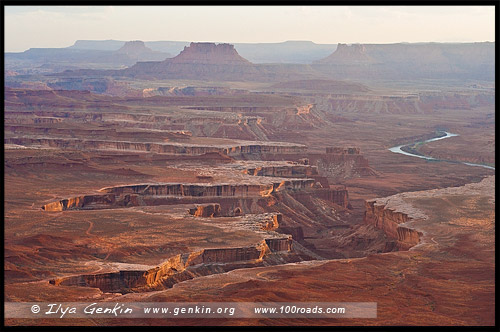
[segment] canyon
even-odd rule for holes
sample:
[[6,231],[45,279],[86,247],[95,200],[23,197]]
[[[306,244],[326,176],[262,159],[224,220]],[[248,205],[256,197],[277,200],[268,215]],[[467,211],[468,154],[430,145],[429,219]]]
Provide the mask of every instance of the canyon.
[[[4,242],[5,302],[89,301],[116,302],[377,302],[377,319],[268,319],[201,318],[197,319],[112,319],[92,318],[62,320],[5,318],[6,325],[231,325],[336,325],[491,325],[494,321],[494,270],[495,170],[456,162],[432,161],[390,152],[391,147],[427,140],[443,130],[460,135],[414,147],[421,153],[439,159],[491,165],[495,164],[495,88],[492,77],[494,43],[357,44],[323,45],[297,42],[284,45],[268,45],[258,52],[245,45],[224,43],[81,41],[63,51],[33,50],[5,57],[7,62],[21,56],[18,72],[7,75],[4,90],[4,169],[5,191]],[[42,54],[80,54],[71,67],[36,57]],[[309,49],[307,55],[287,53],[272,56],[270,49],[286,47]],[[264,57],[300,58],[302,62],[260,63]],[[47,62],[46,71],[28,74],[31,61]],[[117,58],[111,65],[105,65],[108,56]],[[102,55],[102,62],[88,57]]]

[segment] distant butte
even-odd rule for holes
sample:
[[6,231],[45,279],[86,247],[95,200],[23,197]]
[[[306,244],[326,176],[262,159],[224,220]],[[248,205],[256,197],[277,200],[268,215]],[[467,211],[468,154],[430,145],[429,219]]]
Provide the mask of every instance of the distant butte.
[[354,44],[350,45],[339,43],[336,51],[327,57],[323,59],[317,61],[316,63],[320,64],[349,63],[371,63],[375,60],[367,54],[365,45],[359,44]]
[[180,54],[173,58],[164,60],[167,62],[179,64],[206,64],[241,65],[249,65],[252,63],[239,55],[233,45],[225,43],[221,44],[209,43],[196,43],[192,42],[189,46],[184,47],[184,49]]
[[145,78],[163,78],[200,79],[237,80],[243,77],[251,77],[258,72],[253,64],[239,55],[232,44],[200,43],[192,43],[183,49],[177,57],[168,58],[163,61],[138,62],[133,66],[120,72],[126,76],[131,76]]
[[155,52],[151,49],[145,46],[145,42],[137,40],[135,41],[131,41],[127,42],[118,50],[115,52],[119,53],[137,57],[143,53],[151,53]]

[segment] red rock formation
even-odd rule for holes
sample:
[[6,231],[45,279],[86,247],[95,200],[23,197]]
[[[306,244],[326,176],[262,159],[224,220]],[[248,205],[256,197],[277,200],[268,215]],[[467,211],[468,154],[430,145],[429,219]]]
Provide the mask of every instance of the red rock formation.
[[244,214],[241,208],[242,207],[236,207],[233,211],[232,216],[242,216]]
[[269,219],[264,220],[264,222],[261,226],[262,229],[265,230],[269,231],[278,229],[279,228],[282,221],[282,214],[275,214]]
[[139,58],[141,55],[149,53],[154,53],[153,49],[148,48],[143,41],[138,40],[136,41],[130,41],[125,43],[120,49],[116,51],[116,53],[121,54],[125,54],[131,57],[135,58]]
[[299,241],[303,241],[304,239],[304,232],[302,227],[300,226],[294,226],[296,227],[290,226],[284,226],[280,225],[280,226],[277,230],[277,232],[291,235],[294,240]]
[[209,204],[205,205],[200,205],[194,208],[192,208],[188,210],[190,214],[199,217],[215,217],[220,216],[221,212],[221,208],[220,204]]
[[175,64],[207,64],[230,65],[249,65],[252,63],[240,56],[234,48],[234,45],[229,44],[201,43],[196,43],[192,42],[190,46],[186,46],[180,54],[173,58],[165,60],[168,62]]
[[377,204],[376,199],[371,201],[366,201],[365,206],[366,210],[364,219],[365,223],[373,225],[385,232],[387,236],[395,240],[396,242],[387,246],[386,249],[389,250],[393,248],[400,250],[406,250],[419,243],[421,234],[417,231],[407,227],[399,225],[410,221],[411,219],[407,214],[389,209],[387,209],[385,205]]
[[89,140],[69,138],[44,138],[22,137],[12,137],[10,138],[5,138],[4,143],[10,144],[27,145],[34,145],[46,147],[53,147],[69,149],[98,150],[122,150],[152,152],[167,154],[182,154],[199,155],[209,153],[215,153],[219,152],[231,156],[235,156],[247,154],[254,155],[264,153],[269,154],[278,153],[282,154],[291,153],[298,153],[306,151],[306,147],[299,144],[283,144],[278,142],[246,143],[238,144],[228,147],[212,145],[198,145],[186,143],[164,143],[142,142],[122,141],[100,140]]
[[319,188],[314,191],[313,195],[324,200],[334,203],[344,208],[348,208],[349,206],[348,191],[344,185],[338,185],[331,188]]
[[310,177],[318,175],[316,167],[307,165],[297,165],[289,164],[291,165],[275,166],[262,166],[254,168],[249,168],[243,171],[242,173],[257,176],[287,177],[301,178],[302,177]]
[[[122,186],[103,188],[98,191],[106,194],[88,195],[65,199],[43,205],[42,209],[46,211],[61,211],[75,209],[98,209],[109,208],[119,206],[135,206],[156,205],[175,204],[179,202],[179,197],[195,198],[198,199],[205,197],[234,198],[268,197],[274,193],[284,191],[296,191],[313,187],[314,183],[314,179],[292,179],[290,180],[263,185],[241,184],[182,184],[178,183],[160,184],[146,184]],[[238,215],[244,212],[238,206],[238,211],[234,210],[233,214]],[[204,213],[202,208],[199,214],[208,213],[208,210]],[[218,208],[214,206],[214,214]]]
[[116,72],[121,75],[148,78],[166,77],[171,78],[213,79],[223,79],[240,80],[247,75],[253,75],[258,72],[254,65],[239,55],[233,45],[227,44],[203,43],[191,43],[189,47],[185,47],[183,51],[174,58],[170,58],[160,62],[139,62],[129,68]]
[[338,64],[342,64],[349,63],[347,64],[364,63],[373,63],[374,59],[367,54],[365,45],[358,44],[354,44],[350,45],[339,43],[336,51],[329,56],[323,59],[316,62],[316,63],[321,64],[327,64],[331,63]]
[[112,273],[83,275],[71,277],[55,279],[50,281],[50,283],[59,286],[70,286],[91,287],[98,288],[105,292],[126,292],[132,288],[146,285],[146,280],[144,277],[144,271],[119,271],[121,272]]
[[116,199],[114,194],[107,194],[105,195],[89,195],[76,197],[68,199],[65,199],[44,205],[42,209],[46,211],[61,211],[69,209],[97,208],[102,206],[104,207],[116,204]]
[[[74,286],[99,288],[104,292],[112,292],[127,293],[133,291],[144,291],[167,288],[178,282],[190,279],[194,277],[230,271],[237,268],[259,266],[267,256],[271,256],[275,253],[292,252],[292,238],[289,236],[284,238],[273,238],[267,239],[253,246],[243,247],[206,249],[188,254],[180,254],[170,258],[164,263],[152,269],[145,271],[131,271],[127,270],[112,273],[81,275],[54,279],[49,281],[52,285],[63,286]],[[268,263],[273,264],[272,258]]]
[[289,237],[283,238],[276,238],[266,239],[265,241],[267,245],[272,252],[278,252],[283,251],[287,252],[292,251],[292,238],[290,235]]

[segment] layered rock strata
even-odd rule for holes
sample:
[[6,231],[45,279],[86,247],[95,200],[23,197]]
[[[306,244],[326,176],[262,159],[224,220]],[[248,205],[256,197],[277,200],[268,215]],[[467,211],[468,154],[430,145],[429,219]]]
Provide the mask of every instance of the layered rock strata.
[[42,209],[46,211],[59,211],[79,209],[93,209],[152,205],[179,204],[178,198],[202,198],[206,197],[237,198],[268,197],[275,192],[286,191],[295,191],[313,187],[314,183],[314,179],[295,179],[267,184],[194,184],[168,183],[166,184],[145,184],[122,186],[103,188],[98,191],[105,194],[85,195],[61,200],[43,205]]
[[81,150],[113,150],[132,151],[151,152],[163,154],[200,155],[208,153],[221,153],[231,156],[237,156],[247,154],[275,154],[302,153],[306,151],[306,146],[298,144],[292,144],[276,142],[244,142],[234,145],[205,145],[173,142],[169,143],[141,142],[101,140],[89,140],[69,138],[46,138],[24,137],[11,137],[4,140],[4,144],[13,144],[29,146],[36,146],[48,148],[76,149]]
[[403,225],[413,219],[408,214],[387,207],[385,204],[377,202],[377,200],[365,201],[365,212],[364,223],[373,225],[378,228],[383,230],[388,237],[395,241],[387,243],[386,247],[386,251],[399,250],[406,250],[418,244],[422,235],[422,233]]
[[286,237],[268,238],[253,246],[243,247],[206,249],[186,254],[180,254],[172,257],[162,264],[154,268],[145,271],[131,270],[99,274],[92,274],[58,278],[48,281],[52,284],[59,286],[74,286],[99,288],[102,292],[113,292],[117,293],[140,292],[165,289],[171,287],[175,284],[196,277],[230,271],[234,269],[272,264],[280,260],[280,254],[282,259],[295,261],[299,258],[294,256],[286,257],[292,250],[292,239],[290,235]]

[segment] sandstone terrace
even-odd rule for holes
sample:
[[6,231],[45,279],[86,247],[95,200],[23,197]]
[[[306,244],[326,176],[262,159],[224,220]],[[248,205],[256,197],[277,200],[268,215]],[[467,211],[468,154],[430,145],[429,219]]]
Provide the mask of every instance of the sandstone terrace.
[[[494,88],[489,81],[461,80],[378,81],[374,72],[357,82],[314,76],[312,67],[284,66],[308,71],[308,79],[296,72],[280,82],[272,82],[268,76],[276,66],[269,65],[260,77],[248,63],[249,81],[233,84],[234,72],[210,75],[225,68],[217,63],[206,74],[212,81],[194,80],[195,66],[178,72],[180,79],[150,81],[115,77],[90,81],[76,72],[55,79],[59,87],[90,87],[93,91],[6,89],[5,112],[5,234],[6,299],[17,301],[95,300],[130,301],[262,300],[271,301],[375,301],[380,304],[377,322],[362,320],[229,320],[167,321],[83,320],[78,323],[106,325],[140,324],[261,325],[277,324],[298,325],[422,325],[489,325],[493,320],[494,265],[492,254],[495,205],[492,196],[494,170],[443,162],[430,162],[389,152],[387,148],[432,135],[437,129],[446,129],[461,136],[423,146],[421,150],[454,161],[491,162],[494,158]],[[193,270],[181,257],[203,257],[222,257],[218,269],[202,259],[201,270]],[[153,288],[129,293],[138,284],[128,283],[127,271],[136,271]],[[356,61],[376,58],[369,46],[338,49],[362,54]],[[40,207],[66,200],[76,202],[72,209],[49,211]],[[216,195],[218,185],[226,185],[246,195]],[[181,151],[162,151],[144,148],[152,144],[177,147]],[[162,195],[164,183],[175,184],[176,195]],[[44,325],[54,322],[10,320],[6,323]],[[110,194],[109,206],[92,198]],[[353,64],[343,78],[359,74]],[[261,147],[231,151],[223,149],[239,146]],[[209,213],[208,206],[220,206],[219,213]],[[265,147],[292,148],[266,152]],[[247,195],[245,184],[255,186]]]

